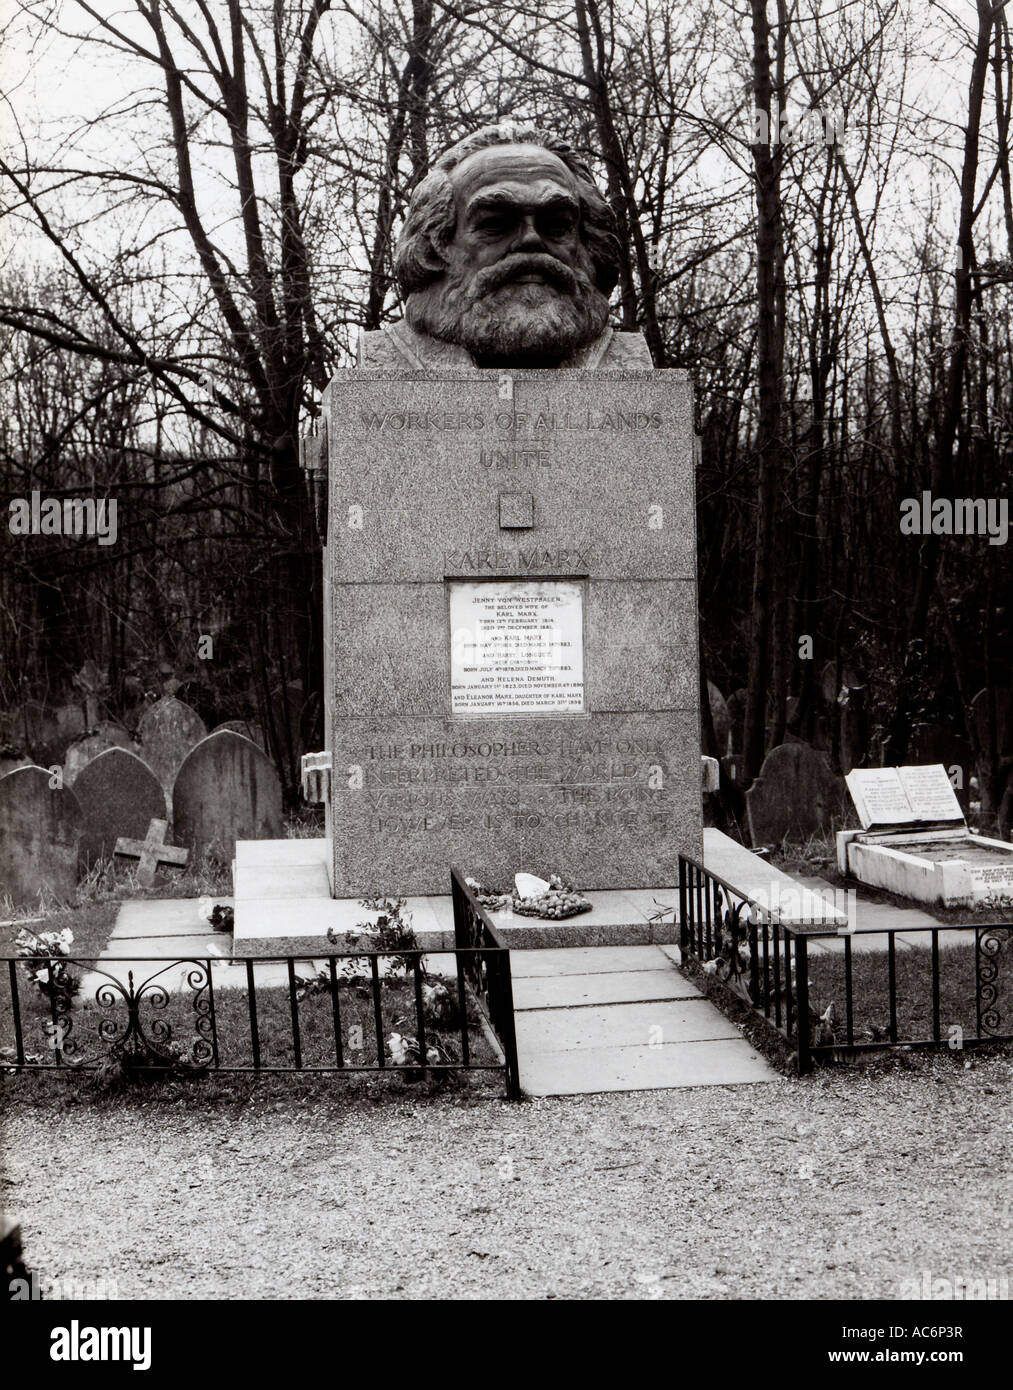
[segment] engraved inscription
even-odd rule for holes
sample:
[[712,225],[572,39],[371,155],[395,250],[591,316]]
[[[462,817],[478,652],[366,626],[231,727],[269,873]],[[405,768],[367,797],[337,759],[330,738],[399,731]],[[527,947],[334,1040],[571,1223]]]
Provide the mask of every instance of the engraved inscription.
[[583,630],[583,586],[573,581],[553,581],[468,583],[450,582],[451,662],[451,705],[453,714],[482,715],[537,713],[581,713],[585,711]]

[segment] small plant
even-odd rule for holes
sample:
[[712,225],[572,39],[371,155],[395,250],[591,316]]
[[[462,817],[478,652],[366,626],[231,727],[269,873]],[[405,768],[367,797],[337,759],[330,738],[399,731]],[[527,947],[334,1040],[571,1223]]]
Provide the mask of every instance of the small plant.
[[[394,1031],[386,1037],[386,1055],[393,1066],[405,1068],[404,1079],[409,1082],[421,1081],[425,1077],[419,1044],[416,1035],[404,1034]],[[425,1063],[429,1066],[452,1064],[458,1060],[456,1051],[450,1043],[440,1039],[427,1040]],[[406,1026],[407,1019],[398,1019],[398,1026]]]
[[56,1005],[58,1012],[68,1008],[73,998],[79,991],[80,981],[63,958],[67,956],[74,939],[72,931],[68,928],[57,931],[36,933],[24,926],[15,938],[14,945],[16,954],[24,959],[24,972],[37,991]]
[[[357,948],[379,952],[392,957],[386,979],[401,979],[414,971],[414,955],[401,953],[417,952],[420,948],[410,921],[410,914],[405,913],[405,899],[380,896],[360,900],[363,907],[378,914],[376,921],[359,923],[355,931],[340,933],[328,927],[327,938],[331,944],[353,950]],[[338,968],[338,973],[346,980],[358,981],[368,976],[368,964],[365,957],[349,957]],[[420,958],[423,977],[426,973],[424,958]]]
[[447,987],[444,983],[438,981],[434,983],[422,983],[423,1015],[426,1027],[436,1029],[456,1029],[461,1023],[458,998]]
[[161,1082],[207,1075],[207,1065],[194,1062],[181,1044],[169,1041],[156,1048],[146,1041],[133,1037],[127,1045],[115,1047],[101,1060],[94,1074],[94,1084],[99,1091],[117,1095],[137,1082]]

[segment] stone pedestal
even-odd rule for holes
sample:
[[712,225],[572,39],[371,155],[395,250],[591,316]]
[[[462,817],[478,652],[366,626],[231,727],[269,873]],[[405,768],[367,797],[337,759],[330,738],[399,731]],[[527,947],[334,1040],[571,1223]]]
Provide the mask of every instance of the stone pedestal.
[[640,888],[675,882],[679,851],[701,857],[701,828],[692,403],[687,375],[679,371],[531,370],[507,373],[460,368],[437,372],[338,371],[325,395],[327,506],[327,736],[332,765],[328,806],[331,892],[340,899],[380,892],[426,895],[447,893],[451,862],[493,887],[507,887],[518,869],[559,874],[583,889]]

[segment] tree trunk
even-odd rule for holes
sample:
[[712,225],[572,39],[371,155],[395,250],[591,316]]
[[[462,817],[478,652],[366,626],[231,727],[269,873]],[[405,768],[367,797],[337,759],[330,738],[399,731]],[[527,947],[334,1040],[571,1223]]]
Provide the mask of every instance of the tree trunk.
[[[781,473],[781,427],[783,408],[783,338],[784,304],[783,233],[780,182],[781,154],[759,138],[752,144],[757,216],[756,251],[757,325],[759,408],[757,439],[758,471],[757,508],[752,596],[752,617],[744,740],[745,777],[748,784],[759,774],[765,751],[766,706],[770,675],[774,566],[775,517]],[[756,112],[767,120],[766,133],[761,126],[758,137],[771,132],[772,81],[769,26],[765,0],[751,0],[753,43],[753,93]],[[780,93],[773,94],[779,108]],[[783,31],[777,42],[783,46]]]
[[[931,472],[932,497],[952,498],[954,485],[953,451],[960,425],[969,346],[972,297],[973,228],[976,215],[975,199],[982,106],[988,72],[992,30],[997,18],[990,0],[977,0],[978,32],[969,86],[967,125],[965,131],[955,285],[954,319],[942,417]],[[941,549],[941,536],[931,535],[922,537],[919,568],[907,631],[904,663],[884,752],[885,765],[900,765],[907,753],[918,687],[921,679],[930,606],[935,589]]]

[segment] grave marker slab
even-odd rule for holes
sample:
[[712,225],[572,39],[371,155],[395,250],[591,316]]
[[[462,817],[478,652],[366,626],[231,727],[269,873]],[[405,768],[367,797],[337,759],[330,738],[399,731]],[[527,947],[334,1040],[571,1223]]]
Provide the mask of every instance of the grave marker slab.
[[729,755],[741,754],[744,746],[744,729],[747,698],[748,692],[744,689],[737,689],[728,697],[727,706],[729,721],[729,741],[727,751]]
[[152,769],[169,795],[178,769],[187,755],[206,735],[206,728],[200,717],[188,706],[171,696],[164,696],[148,709],[139,721],[138,734],[143,758]]
[[708,694],[717,748],[717,756],[721,757],[729,753],[729,741],[732,723],[729,706],[717,686],[712,682],[708,680]]
[[86,861],[112,856],[118,838],[143,839],[151,821],[168,817],[164,790],[152,771],[135,753],[119,746],[100,751],[81,771],[74,782],[74,792],[80,802],[85,821],[85,832],[82,849]]
[[64,781],[69,785],[74,786],[84,768],[106,750],[117,748],[125,750],[134,750],[136,746],[124,728],[106,721],[96,731],[73,743],[69,746],[64,757],[63,766]]
[[1003,909],[1013,906],[1013,847],[1009,843],[970,833],[944,766],[940,764],[856,770],[848,775],[847,784],[863,827],[861,831],[843,831],[836,837],[839,869],[870,885],[885,888],[916,900],[978,910]]
[[913,725],[908,746],[910,763],[923,765],[942,764],[952,781],[955,769],[959,770],[959,777],[953,790],[965,816],[970,806],[970,782],[976,771],[970,744],[952,729],[942,725],[927,722]]
[[832,771],[825,755],[803,742],[780,744],[767,754],[758,777],[746,793],[747,815],[751,840],[754,847],[780,843],[783,839],[802,840],[811,835],[829,833],[835,820],[839,823],[846,812],[843,780]]
[[83,830],[83,816],[76,795],[67,787],[55,789],[50,786],[52,776],[48,770],[30,764],[8,773],[0,779],[0,894],[9,894],[16,904],[35,901],[41,888],[59,899],[69,898],[76,888],[79,862],[79,848]]
[[282,835],[282,803],[280,782],[274,765],[253,742],[232,731],[219,731],[207,736],[188,754],[178,772],[173,791],[173,821],[176,840],[199,852],[209,848],[231,860],[236,839],[250,840],[276,838]]
[[223,722],[215,727],[211,732],[215,733],[221,730],[231,730],[249,739],[257,745],[262,751],[267,752],[267,746],[264,732],[259,723],[238,719]]

